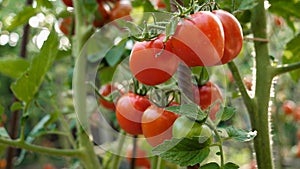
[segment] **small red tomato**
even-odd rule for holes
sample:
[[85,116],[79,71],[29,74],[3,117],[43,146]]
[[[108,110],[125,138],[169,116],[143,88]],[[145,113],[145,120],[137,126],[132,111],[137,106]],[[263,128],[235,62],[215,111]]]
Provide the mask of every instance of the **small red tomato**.
[[217,86],[217,85],[211,82],[207,82],[205,85],[201,86],[194,86],[194,91],[195,103],[199,105],[200,106],[202,110],[206,110],[208,108],[217,101],[220,101],[217,103],[211,108],[210,113],[209,115],[212,120],[214,120],[217,112],[218,112],[220,108],[220,104],[224,101],[223,100],[220,90]]
[[[105,97],[110,95],[112,92],[117,90],[118,89],[110,84],[106,84],[102,86],[99,91],[100,94]],[[115,106],[114,102],[110,102],[101,98],[99,98],[99,101],[103,107],[104,107],[111,110],[115,110]]]
[[109,19],[109,14],[107,10],[106,10],[104,6],[104,2],[100,2],[102,1],[98,2],[98,9],[95,15],[95,19],[93,23],[94,26],[97,27],[102,27]]
[[117,1],[115,5],[111,11],[110,14],[110,19],[113,20],[121,18],[129,15],[132,10],[131,2],[127,0],[120,0],[122,1]]
[[217,16],[210,12],[206,11],[201,11],[191,15],[188,19],[183,19],[178,25],[174,34],[170,39],[170,43],[172,51],[184,62],[190,67],[197,66],[212,66],[216,64],[220,61],[223,56],[224,50],[224,32],[221,21]]
[[67,18],[63,18],[61,22],[59,23],[59,27],[62,32],[67,36],[70,35],[71,32],[72,34],[74,33],[70,31],[72,31],[73,22],[73,18],[71,17],[65,17]]
[[151,41],[136,42],[131,52],[129,61],[130,69],[135,78],[139,81],[144,84],[153,86],[164,82],[170,79],[176,71],[178,66],[179,60],[176,55],[173,54],[168,47],[168,41],[164,49],[163,41],[166,35],[161,34],[155,39]]
[[300,121],[300,105],[298,105],[293,113],[294,119],[296,121]]
[[284,24],[284,19],[283,18],[278,16],[274,16],[274,22],[277,27],[282,27]]
[[7,165],[7,163],[6,159],[1,159],[0,162],[0,169],[5,169]]
[[[138,145],[136,148],[135,162],[135,166],[138,167],[142,167],[148,169],[150,169],[150,161],[147,157],[146,159],[147,154],[145,150],[142,150]],[[127,159],[129,163],[132,161],[133,147],[132,145],[129,145],[126,151],[126,153]]]
[[166,4],[165,4],[164,0],[156,0],[156,7],[160,9],[162,9],[166,8]]
[[244,77],[243,81],[247,89],[250,91],[252,90],[252,85],[253,87],[252,80],[252,76],[250,75],[248,75]]
[[143,134],[142,129],[141,123],[142,119],[142,116],[144,112],[151,104],[149,100],[146,97],[134,94],[135,93],[128,93],[122,96],[121,96],[117,103],[116,108],[116,117],[119,124],[122,129],[126,132],[133,135]]
[[71,7],[73,7],[73,1],[71,0],[63,0],[63,2],[66,6]]
[[298,129],[297,134],[297,138],[299,142],[300,140],[300,129]]
[[51,164],[48,164],[44,165],[43,169],[56,169],[56,167]]
[[298,141],[297,148],[296,157],[300,158],[300,141]]
[[295,112],[296,106],[296,105],[294,101],[290,100],[286,100],[286,102],[285,100],[282,106],[282,109],[285,114],[288,115],[293,114],[294,110]]
[[[150,145],[154,147],[162,143],[166,140],[168,140],[172,138],[172,126],[175,120],[177,119],[178,115],[172,112],[164,110],[163,108],[160,108],[154,105],[152,105],[146,109],[142,117],[142,126],[143,134]],[[179,105],[177,104],[172,104],[175,105]]]
[[238,20],[230,13],[226,11],[222,10],[214,10],[213,13],[221,20],[224,32],[225,41],[224,52],[223,56],[220,63],[217,64],[225,64],[234,59],[240,52],[242,48],[243,42],[243,34],[241,26]]

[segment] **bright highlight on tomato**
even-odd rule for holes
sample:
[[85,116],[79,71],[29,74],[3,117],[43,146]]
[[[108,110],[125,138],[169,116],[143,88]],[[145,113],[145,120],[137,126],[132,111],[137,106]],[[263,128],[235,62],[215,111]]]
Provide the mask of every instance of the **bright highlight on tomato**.
[[171,52],[169,52],[170,50],[167,42],[165,50],[163,42],[165,35],[160,35],[155,39],[151,41],[136,42],[132,50],[129,61],[130,69],[135,78],[139,81],[144,84],[153,86],[154,85],[160,84],[170,79],[176,71],[179,62],[177,57]]
[[142,126],[143,134],[145,137],[148,143],[154,147],[162,143],[166,140],[168,140],[172,138],[172,126],[175,120],[177,119],[178,115],[172,112],[164,110],[163,108],[160,108],[154,105],[152,105],[146,109],[142,117]]
[[216,117],[216,113],[220,110],[220,105],[223,101],[223,99],[220,90],[217,86],[217,85],[212,82],[207,82],[205,85],[201,86],[194,86],[193,90],[194,90],[195,103],[199,105],[200,106],[202,110],[204,110],[208,109],[211,105],[215,103],[216,104],[212,107],[211,107],[209,116],[213,121]]
[[224,53],[220,63],[217,64],[225,64],[227,63],[236,57],[240,52],[242,48],[243,40],[243,35],[241,26],[238,20],[230,13],[226,11],[222,10],[215,10],[211,12],[213,13],[219,18],[221,22],[223,27],[225,40]]
[[186,63],[189,67],[198,66],[212,66],[221,61],[224,51],[224,33],[223,29],[222,24],[218,17],[212,13],[207,11],[201,11],[191,15],[189,19],[183,19],[177,26],[175,34],[171,37],[170,42],[171,48],[174,53]]
[[121,96],[117,103],[116,108],[116,117],[119,124],[122,129],[126,132],[130,134],[135,135],[142,134],[142,125],[141,127],[142,116],[144,112],[151,104],[147,98],[133,93],[128,93],[122,96]]

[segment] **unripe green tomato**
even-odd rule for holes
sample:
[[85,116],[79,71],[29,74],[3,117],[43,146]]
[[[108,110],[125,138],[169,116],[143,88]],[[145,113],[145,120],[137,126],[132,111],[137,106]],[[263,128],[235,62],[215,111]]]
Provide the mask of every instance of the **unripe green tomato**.
[[199,142],[203,142],[207,140],[207,138],[211,140],[208,141],[211,142],[212,140],[212,133],[209,127],[208,126],[199,124],[199,123],[192,120],[185,116],[180,116],[182,117],[177,118],[173,125],[172,132],[174,138],[193,138],[198,137],[199,141]]

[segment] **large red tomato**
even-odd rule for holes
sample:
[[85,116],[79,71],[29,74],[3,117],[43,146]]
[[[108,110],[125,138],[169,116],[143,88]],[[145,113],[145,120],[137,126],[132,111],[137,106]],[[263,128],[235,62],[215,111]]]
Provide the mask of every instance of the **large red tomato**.
[[142,83],[148,85],[156,85],[164,82],[170,79],[176,71],[178,66],[179,60],[170,50],[168,47],[168,41],[164,49],[163,41],[166,36],[162,34],[155,39],[151,41],[136,42],[132,50],[130,57],[129,63],[131,72],[135,77],[138,80]]
[[201,11],[191,15],[189,19],[183,19],[177,26],[175,34],[170,39],[172,51],[179,57],[189,66],[212,66],[219,62],[223,56],[224,48],[224,33],[221,21],[219,20],[217,16],[210,12],[206,11]]
[[227,63],[233,59],[238,55],[242,48],[243,40],[243,35],[241,26],[238,20],[230,13],[226,11],[222,10],[214,10],[213,13],[221,20],[224,32],[225,41],[224,52],[223,56],[220,63],[218,64],[223,64]]
[[[99,91],[100,94],[105,97],[110,95],[113,91],[117,90],[118,89],[110,84],[106,84],[102,86]],[[115,106],[114,102],[110,102],[101,98],[99,98],[99,101],[103,107],[104,107],[111,110],[115,110]]]
[[220,108],[220,104],[224,101],[223,100],[221,93],[219,89],[215,84],[211,82],[207,82],[205,85],[201,86],[194,86],[194,89],[195,103],[199,105],[200,106],[202,110],[206,110],[211,105],[217,101],[220,101],[212,107],[209,114],[211,119],[214,120],[217,112],[218,112]]
[[[164,141],[172,138],[172,126],[175,120],[177,119],[178,115],[172,112],[164,110],[163,108],[160,108],[154,105],[152,105],[146,109],[142,117],[142,126],[143,134],[145,137],[148,143],[154,147],[160,144]],[[172,104],[175,105],[179,105],[177,104]]]
[[150,101],[145,97],[143,96],[137,95],[133,93],[129,93],[120,97],[120,98],[117,103],[116,108],[116,117],[119,124],[122,129],[126,132],[130,134],[134,135],[143,134],[141,124],[143,112],[151,105]]
[[[145,150],[142,150],[138,145],[136,148],[135,162],[135,166],[138,167],[140,167],[144,169],[150,169],[151,163],[150,165],[150,161],[147,157],[146,159],[147,154]],[[127,159],[129,163],[132,161],[133,147],[132,145],[129,145],[126,151],[126,153]]]

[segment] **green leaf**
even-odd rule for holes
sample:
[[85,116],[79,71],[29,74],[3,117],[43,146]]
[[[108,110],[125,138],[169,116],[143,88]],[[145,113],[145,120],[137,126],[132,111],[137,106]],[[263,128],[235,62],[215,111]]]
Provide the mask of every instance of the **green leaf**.
[[242,0],[240,6],[239,5],[238,10],[249,10],[253,8],[258,4],[257,0]]
[[33,99],[35,95],[38,91],[48,70],[52,65],[56,57],[59,43],[57,35],[53,29],[48,38],[44,43],[43,47],[41,49],[40,54],[35,57],[34,57],[28,70],[15,82],[11,85],[11,88],[13,92],[18,99],[27,103],[28,103]]
[[68,51],[63,50],[59,50],[56,57],[57,60],[62,59],[66,57],[72,56],[70,55],[72,54],[71,50],[66,50]]
[[144,8],[144,12],[155,12],[157,11],[149,0],[135,0],[133,1],[132,2],[132,6],[134,7],[138,7],[142,6]]
[[232,118],[236,112],[236,108],[234,107],[226,106],[228,107],[224,107],[223,112],[221,117],[221,121],[226,121]]
[[7,30],[11,31],[12,30],[19,26],[20,25],[22,25],[28,22],[28,21],[32,16],[36,15],[38,11],[37,12],[36,8],[31,7],[27,6],[28,7],[24,7],[22,11],[20,11],[17,15],[13,17],[11,24],[7,27]]
[[[283,61],[282,59],[283,64],[289,64],[299,62],[300,58],[300,45],[299,47],[300,41],[300,34],[298,34],[298,35],[287,43],[286,48],[283,55]],[[298,70],[290,72],[290,74],[293,80],[297,83],[300,78],[300,70]]]
[[176,30],[179,20],[177,17],[172,17],[170,23],[166,25],[166,38],[168,38],[172,36],[176,31]]
[[16,101],[18,102],[14,102],[10,107],[10,110],[13,112],[19,110],[21,110],[23,106],[20,102]]
[[0,61],[0,73],[1,73],[8,76],[12,78],[17,78],[21,76],[24,71],[29,67],[29,62],[21,58],[1,58]]
[[232,126],[225,128],[226,131],[229,137],[241,142],[245,142],[253,140],[254,138],[257,134],[257,132],[255,131],[247,131],[240,129],[235,128]]
[[224,169],[237,169],[240,167],[238,165],[231,162],[229,162],[225,164],[223,168]]
[[39,7],[44,7],[48,9],[54,8],[53,7],[53,3],[52,5],[51,1],[47,0],[36,0],[38,8]]
[[9,138],[10,138],[10,137],[7,131],[4,127],[0,127],[0,137]]
[[112,81],[113,76],[115,71],[117,67],[116,66],[114,67],[106,67],[100,70],[99,74],[97,75],[99,75],[99,79],[100,79],[102,84],[105,84]]
[[0,116],[4,113],[5,109],[3,106],[3,105],[0,104]]
[[207,144],[207,142],[201,143],[199,143],[197,139],[191,139],[187,138],[179,139],[173,138],[172,140],[168,140],[154,148],[152,152],[153,152],[154,155],[158,155],[164,159],[181,166],[185,166],[194,165],[200,163],[204,160],[206,159],[209,154],[210,150]]
[[220,169],[220,167],[217,163],[213,162],[209,163],[208,163],[200,167],[200,169]]
[[198,121],[202,121],[206,119],[208,115],[201,111],[201,110],[198,105],[194,104],[183,104],[179,106],[171,106],[164,109],[168,111],[169,111],[192,118]]
[[107,53],[105,57],[106,60],[110,67],[111,66],[115,66],[120,60],[125,50],[125,46],[127,41],[127,39],[125,39],[121,41],[118,44],[118,45],[112,47]]

